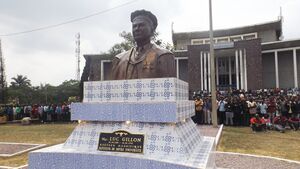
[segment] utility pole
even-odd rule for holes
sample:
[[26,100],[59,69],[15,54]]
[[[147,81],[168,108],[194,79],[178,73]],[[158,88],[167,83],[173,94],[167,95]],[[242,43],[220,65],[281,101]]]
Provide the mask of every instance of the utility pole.
[[76,47],[75,51],[76,61],[76,77],[75,79],[79,81],[80,81],[80,33],[77,33],[76,36]]
[[216,95],[215,74],[215,59],[214,48],[213,31],[212,13],[212,0],[209,0],[209,13],[210,31],[209,35],[210,37],[210,59],[211,77],[211,93],[212,111],[212,119],[213,127],[217,127],[218,126],[217,121],[217,110]]

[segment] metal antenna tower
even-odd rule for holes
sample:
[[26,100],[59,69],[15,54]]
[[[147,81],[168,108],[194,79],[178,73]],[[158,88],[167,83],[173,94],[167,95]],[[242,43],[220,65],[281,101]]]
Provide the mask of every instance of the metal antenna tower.
[[75,51],[76,61],[76,80],[80,81],[80,33],[77,33],[75,37],[76,37],[76,47]]
[[4,59],[2,55],[2,49],[1,38],[0,40],[0,103],[4,103],[4,97],[5,99],[4,93],[6,85],[6,79],[5,70],[5,66]]

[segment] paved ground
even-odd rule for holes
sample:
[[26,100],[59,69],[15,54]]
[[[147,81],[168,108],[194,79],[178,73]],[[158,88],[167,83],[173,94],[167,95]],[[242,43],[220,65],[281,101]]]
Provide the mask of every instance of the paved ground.
[[201,134],[205,136],[216,137],[217,134],[219,130],[219,127],[217,128],[212,127],[212,125],[197,125],[197,126],[199,129]]
[[1,144],[0,142],[0,155],[9,155],[17,153],[21,151],[23,151],[27,149],[35,147],[37,145],[33,145],[19,144]]
[[236,154],[220,153],[217,152],[216,157],[216,166],[221,168],[238,169],[246,169],[244,168],[251,169],[300,169],[300,163],[294,163],[281,160],[274,159],[265,157],[257,157],[240,154]]
[[[216,160],[216,165],[218,168],[227,169],[300,169],[300,162],[298,163],[291,162],[283,160],[265,157],[258,156],[254,156],[242,154],[237,154],[218,152],[217,150],[215,158]],[[200,125],[196,126],[198,127],[202,135],[207,136],[216,137],[219,128],[214,128],[210,125]]]

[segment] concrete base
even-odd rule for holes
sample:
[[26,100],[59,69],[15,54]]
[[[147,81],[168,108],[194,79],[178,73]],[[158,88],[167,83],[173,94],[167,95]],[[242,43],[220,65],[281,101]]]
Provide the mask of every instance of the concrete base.
[[[190,118],[186,121],[174,124],[166,123],[142,123],[136,122],[129,124],[122,122],[100,122],[79,124],[65,143],[65,144],[58,145],[34,151],[29,154],[29,168],[32,169],[61,169],[83,169],[87,168],[92,169],[97,169],[101,168],[106,169],[142,169],[165,168],[172,169],[215,168],[214,159],[215,141],[213,137],[203,137]],[[114,132],[118,130],[124,130],[132,133],[136,133],[145,135],[144,149],[143,154],[98,151],[97,148],[100,133]]]
[[[204,137],[204,141],[202,146],[200,146],[198,150],[193,153],[188,161],[183,160],[181,161],[179,160],[175,161],[160,159],[153,159],[147,158],[142,155],[131,154],[125,153],[97,152],[93,152],[79,151],[72,149],[67,149],[63,147],[63,144],[53,146],[31,152],[29,158],[29,169],[87,169],[85,168],[94,169],[160,169],[204,169],[211,169],[215,168],[213,151],[211,151],[214,147],[212,143],[214,139],[210,137]],[[202,157],[208,156],[207,160],[201,161]],[[212,145],[207,147],[206,145]],[[203,149],[205,146],[207,149]]]

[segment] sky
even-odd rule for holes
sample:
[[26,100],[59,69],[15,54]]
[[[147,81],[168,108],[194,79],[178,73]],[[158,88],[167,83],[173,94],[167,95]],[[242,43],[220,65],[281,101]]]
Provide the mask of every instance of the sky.
[[[42,0],[0,0],[0,36],[2,44],[2,53],[5,64],[5,72],[8,85],[11,81],[11,78],[20,75],[27,76],[33,86],[38,86],[41,84],[50,84],[56,86],[67,80],[76,79],[76,66],[77,62],[75,53],[76,45],[76,34],[80,32],[80,69],[82,73],[85,62],[83,54],[97,54],[108,51],[110,47],[123,40],[118,36],[120,32],[124,31],[131,32],[130,13],[138,9],[144,9],[149,10],[158,17],[158,22],[157,32],[159,32],[161,39],[166,42],[172,43],[171,34],[171,26],[173,21],[173,32],[205,31],[209,29],[209,17],[208,4],[209,0]],[[300,0],[212,0],[213,8],[213,29],[220,29],[231,28],[268,22],[277,20],[280,14],[280,7],[282,8],[284,40],[293,39],[300,39],[299,19],[300,17]],[[24,33],[12,35],[14,33],[25,32],[82,18],[97,13],[97,15],[66,24],[50,28]]]

